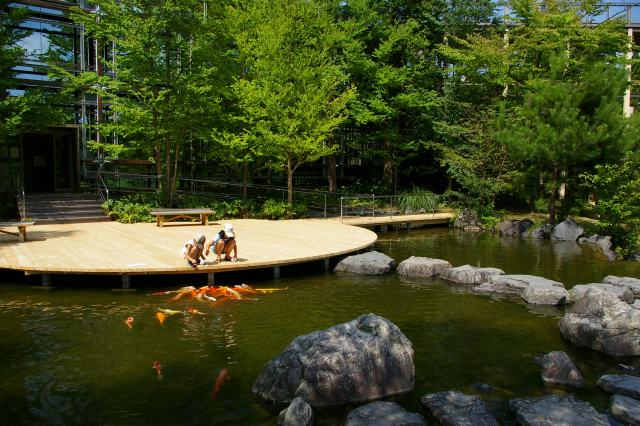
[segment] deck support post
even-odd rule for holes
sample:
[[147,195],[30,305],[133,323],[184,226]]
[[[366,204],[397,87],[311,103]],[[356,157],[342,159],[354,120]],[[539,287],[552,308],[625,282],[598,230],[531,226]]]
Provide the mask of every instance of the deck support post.
[[273,268],[273,279],[279,279],[280,277],[280,268],[281,267],[277,266]]
[[328,258],[323,260],[323,269],[325,270],[329,270],[330,268],[330,258],[329,260]]
[[122,289],[130,289],[131,285],[130,275],[123,274],[122,277]]
[[207,285],[210,286],[214,286],[215,282],[214,276],[216,275],[212,272],[208,272],[210,273],[207,273]]
[[47,287],[51,286],[51,275],[49,274],[42,274],[42,285],[43,287]]

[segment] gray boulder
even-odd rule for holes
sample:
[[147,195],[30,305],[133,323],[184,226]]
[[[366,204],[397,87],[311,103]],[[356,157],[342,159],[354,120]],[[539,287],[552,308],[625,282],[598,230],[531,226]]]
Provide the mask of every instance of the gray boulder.
[[627,375],[603,375],[598,379],[597,384],[600,388],[609,393],[625,395],[636,399],[640,399],[640,378],[635,376]]
[[622,356],[635,356],[640,355],[640,311],[621,301],[611,293],[593,289],[589,289],[580,296],[575,298],[574,303],[569,312],[562,317],[559,323],[560,332],[564,338],[579,346],[588,347],[611,355]]
[[455,220],[453,226],[454,228],[465,229],[482,229],[482,225],[475,211],[468,209],[464,209],[461,213]]
[[521,220],[504,220],[497,224],[496,228],[499,234],[505,236],[526,236],[529,230],[534,224],[531,220],[527,219]]
[[459,267],[451,268],[443,271],[438,275],[443,279],[462,284],[479,284],[488,280],[490,276],[499,275],[503,275],[505,271],[495,268],[481,268],[468,265],[464,265]]
[[573,221],[573,220],[569,218],[557,225],[556,225],[551,235],[551,240],[570,241],[575,241],[584,234],[584,229]]
[[606,416],[599,413],[588,403],[577,399],[571,395],[565,396],[553,396],[522,398],[514,399],[509,401],[509,408],[515,414],[517,422],[522,425],[531,426],[610,426]]
[[623,395],[613,395],[610,400],[611,406],[611,411],[615,419],[616,419],[628,425],[640,425],[640,401]]
[[314,417],[312,409],[301,397],[295,397],[287,408],[281,411],[278,417],[278,426],[312,426],[314,423]]
[[586,291],[591,289],[598,291],[608,292],[615,295],[617,297],[622,301],[626,303],[632,303],[635,301],[635,297],[632,291],[627,287],[604,283],[592,283],[590,284],[576,285],[568,291],[573,299],[581,297]]
[[366,275],[380,275],[390,272],[395,266],[395,260],[384,254],[376,251],[372,251],[367,253],[357,255],[349,256],[338,263],[334,269],[337,272],[348,272]]
[[350,412],[347,417],[345,425],[348,426],[426,426],[426,422],[423,416],[419,414],[406,411],[405,409],[395,402],[381,401],[376,401],[360,407]]
[[610,275],[603,278],[603,283],[605,283],[617,286],[626,287],[630,289],[634,294],[636,298],[640,298],[640,279],[629,277],[621,277]]
[[551,236],[552,231],[553,233],[553,225],[549,224],[545,224],[544,226],[536,228],[531,232],[531,237],[535,239],[549,239]]
[[457,391],[446,391],[426,395],[422,397],[420,401],[427,409],[432,416],[437,419],[440,425],[445,426],[497,426],[498,422],[490,412],[482,399],[476,396],[469,396]]
[[580,387],[584,386],[584,381],[582,375],[566,353],[561,351],[553,351],[544,355],[541,361],[542,370],[541,373],[541,378],[546,385],[557,386]]
[[396,325],[388,320],[374,314],[365,314],[351,321],[295,338],[283,352],[267,364],[252,386],[252,392],[261,399],[270,403],[287,404],[299,396],[312,406],[330,406],[369,401],[410,391],[414,386],[415,377],[414,352],[411,343]]
[[404,276],[415,277],[429,277],[437,275],[447,269],[451,268],[451,264],[445,260],[422,257],[411,256],[411,257],[401,262],[397,269],[398,273]]
[[600,236],[596,234],[591,236],[579,238],[578,241],[580,243],[597,245],[600,248],[602,252],[608,260],[612,261],[616,260],[616,254],[612,250],[612,241],[610,236]]
[[555,305],[567,303],[570,299],[568,293],[565,289],[562,283],[540,277],[529,275],[495,275],[490,277],[487,281],[474,288],[474,291],[482,293],[496,293],[521,296],[526,302],[534,304]]

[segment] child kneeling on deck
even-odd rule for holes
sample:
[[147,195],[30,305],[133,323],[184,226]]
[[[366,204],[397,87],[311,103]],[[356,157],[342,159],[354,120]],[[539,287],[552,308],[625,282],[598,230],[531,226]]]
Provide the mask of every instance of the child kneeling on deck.
[[[212,246],[214,246],[214,250],[217,256],[216,261],[220,262],[222,254],[226,254],[224,260],[235,262],[237,261],[237,247],[233,226],[229,223],[224,225],[224,229],[218,232],[207,246],[206,251],[206,255],[208,255]],[[230,255],[233,251],[233,257]]]
[[185,243],[182,248],[181,253],[183,257],[187,262],[190,266],[195,267],[199,264],[204,264],[205,260],[205,257],[203,253],[204,248],[204,244],[206,239],[205,235],[200,234],[193,239]]

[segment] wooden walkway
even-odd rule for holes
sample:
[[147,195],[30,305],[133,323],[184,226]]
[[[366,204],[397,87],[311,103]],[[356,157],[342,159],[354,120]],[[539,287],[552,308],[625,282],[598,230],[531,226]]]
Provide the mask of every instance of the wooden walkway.
[[0,269],[18,270],[30,274],[93,274],[120,275],[213,273],[260,268],[273,268],[286,265],[327,259],[355,252],[370,246],[377,240],[376,234],[369,230],[328,220],[291,220],[273,221],[248,219],[229,221],[234,225],[238,247],[238,263],[227,262],[215,263],[215,255],[210,254],[205,265],[192,268],[182,259],[180,252],[184,243],[200,233],[205,233],[208,242],[224,225],[224,221],[210,223],[209,226],[176,224],[158,228],[155,223],[141,224],[125,224],[110,222],[49,225],[36,225],[30,228],[28,241],[20,244],[15,236],[0,234]]

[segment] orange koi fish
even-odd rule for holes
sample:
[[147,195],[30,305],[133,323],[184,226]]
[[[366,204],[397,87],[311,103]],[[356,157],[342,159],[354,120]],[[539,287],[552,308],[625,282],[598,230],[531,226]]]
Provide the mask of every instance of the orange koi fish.
[[125,320],[125,324],[130,328],[128,329],[132,329],[134,322],[134,317],[130,316]]
[[161,325],[163,325],[167,317],[167,315],[162,312],[156,312],[155,317],[156,315],[156,319],[157,318]]
[[160,362],[156,360],[156,361],[153,362],[152,368],[156,370],[158,378],[162,378],[162,368]]
[[193,315],[206,315],[206,314],[194,308],[188,307],[187,307],[185,311],[190,314]]
[[233,287],[233,291],[234,290],[239,293],[254,294],[259,293],[251,287],[245,284],[241,284],[243,285],[237,285]]
[[229,372],[227,368],[223,368],[218,375],[215,381],[214,389],[213,390],[211,394],[211,400],[215,400],[219,391],[226,380],[230,379]]

